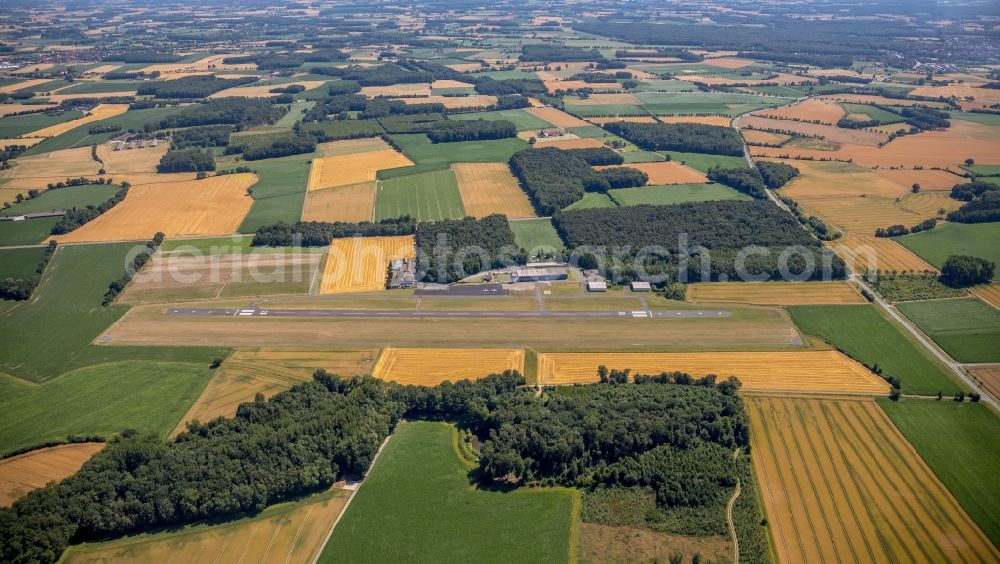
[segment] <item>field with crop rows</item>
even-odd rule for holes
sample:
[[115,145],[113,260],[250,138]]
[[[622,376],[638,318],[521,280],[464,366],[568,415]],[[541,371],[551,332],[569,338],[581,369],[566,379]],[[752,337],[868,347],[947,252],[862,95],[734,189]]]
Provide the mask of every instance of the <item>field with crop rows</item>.
[[322,294],[353,292],[384,289],[386,284],[387,270],[390,262],[397,258],[415,258],[415,241],[411,235],[398,237],[356,237],[335,239],[331,245],[324,263],[318,291]]
[[379,378],[404,384],[435,385],[445,381],[456,381],[464,379],[475,379],[508,370],[517,370],[524,373],[524,351],[520,349],[407,349],[387,348],[382,351],[373,371],[373,375]]

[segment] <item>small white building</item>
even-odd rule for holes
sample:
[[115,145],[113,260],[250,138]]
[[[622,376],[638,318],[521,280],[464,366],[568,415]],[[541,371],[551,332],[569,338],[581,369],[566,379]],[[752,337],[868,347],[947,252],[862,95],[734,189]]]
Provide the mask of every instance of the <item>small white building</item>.
[[605,292],[608,290],[607,283],[602,280],[590,280],[587,284],[587,288],[589,292]]
[[630,286],[633,292],[651,292],[651,286],[649,282],[643,281],[633,281]]

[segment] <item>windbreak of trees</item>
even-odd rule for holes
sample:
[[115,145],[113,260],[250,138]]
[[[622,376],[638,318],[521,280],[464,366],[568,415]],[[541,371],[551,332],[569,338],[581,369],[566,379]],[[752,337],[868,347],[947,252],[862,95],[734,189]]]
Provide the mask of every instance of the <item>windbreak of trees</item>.
[[287,112],[287,108],[274,105],[267,100],[243,98],[224,98],[190,106],[161,120],[158,125],[160,129],[188,127],[195,126],[221,124],[231,124],[237,129],[243,129],[259,125],[266,125],[278,120]]
[[434,143],[466,141],[487,140],[513,138],[517,136],[517,129],[514,123],[506,120],[442,120],[434,122],[426,136]]
[[421,133],[426,133],[430,132],[435,123],[446,118],[441,113],[420,113],[422,114],[402,115],[394,115],[383,117],[378,119],[379,124],[384,128],[387,133],[394,134]]
[[926,130],[945,129],[950,127],[949,114],[943,111],[930,108],[908,107],[899,111],[900,115],[905,118],[905,123],[922,130]]
[[297,130],[300,134],[304,134],[314,137],[320,142],[371,137],[383,134],[383,129],[378,120],[346,120],[344,121],[328,121],[317,123],[302,123],[298,125]]
[[[547,94],[547,89],[541,80],[532,78],[509,79],[497,80],[490,77],[480,77],[474,79],[474,89],[478,94],[499,96],[519,94],[528,95]],[[469,81],[469,76],[463,75],[462,81]]]
[[[455,282],[488,269],[526,263],[528,256],[521,250],[514,256],[505,256],[504,251],[517,248],[513,232],[505,215],[493,214],[479,219],[470,217],[420,223],[416,230],[416,246],[428,260],[426,274],[428,280],[444,283]],[[474,249],[481,252],[470,252]]]
[[171,133],[171,149],[182,149],[196,147],[206,148],[213,147],[222,147],[228,144],[233,128],[231,125],[214,125],[212,126],[199,126],[178,130]]
[[757,199],[763,199],[767,197],[766,192],[767,187],[761,173],[755,168],[734,168],[730,169],[714,168],[710,168],[707,174],[708,180],[726,185],[740,192]]
[[417,223],[410,215],[397,218],[384,219],[377,222],[348,223],[342,222],[298,222],[294,224],[279,223],[258,228],[250,246],[270,246],[274,247],[291,246],[316,247],[329,245],[333,239],[357,236],[398,236],[413,235],[416,231]]
[[40,282],[43,274],[56,250],[57,242],[53,240],[48,243],[41,260],[36,267],[34,274],[26,278],[15,278],[9,277],[4,279],[0,279],[0,299],[24,301],[29,299]]
[[141,96],[151,95],[157,98],[185,99],[198,98],[205,98],[216,92],[233,87],[256,82],[258,77],[243,77],[231,79],[224,79],[211,75],[199,75],[163,81],[144,83],[137,88],[137,94]]
[[607,148],[574,150],[565,151],[557,148],[548,147],[536,149],[527,149],[514,153],[508,163],[513,174],[517,177],[540,214],[549,215],[581,199],[586,191],[605,192],[612,187],[607,178],[592,168],[591,162],[598,162],[602,164],[621,164],[624,158]]
[[199,148],[190,148],[186,149],[170,150],[161,158],[156,170],[161,173],[190,172],[206,172],[215,170],[215,160],[214,153],[209,150],[202,150]]
[[136,273],[140,271],[143,267],[151,258],[163,241],[166,236],[161,232],[157,232],[151,240],[146,243],[145,249],[135,255],[131,263],[126,266],[126,270],[121,278],[110,283],[106,292],[103,298],[102,305],[106,307],[111,304],[114,300],[125,288],[132,279]]
[[988,182],[974,181],[974,182],[958,185],[952,188],[951,197],[966,202],[963,206],[948,214],[948,220],[960,223],[983,223],[1000,221],[1000,186]]
[[244,159],[248,161],[280,157],[314,152],[317,144],[316,138],[309,135],[290,134],[267,134],[239,136],[231,139],[224,154],[233,154],[242,153]]
[[988,283],[993,280],[996,264],[991,261],[982,258],[964,255],[951,255],[946,260],[941,269],[941,281],[950,286],[959,288]]
[[560,45],[544,44],[527,44],[522,46],[520,60],[528,62],[579,62],[583,61],[594,62],[604,62],[608,60],[596,49],[587,49]]
[[743,156],[743,146],[741,136],[733,128],[693,123],[683,123],[669,124],[657,123],[609,122],[602,127],[607,130],[634,143],[642,149],[654,151],[668,150],[735,156]]
[[756,166],[767,187],[771,189],[777,189],[782,187],[788,182],[798,176],[800,172],[796,167],[782,163],[763,161],[756,161]]

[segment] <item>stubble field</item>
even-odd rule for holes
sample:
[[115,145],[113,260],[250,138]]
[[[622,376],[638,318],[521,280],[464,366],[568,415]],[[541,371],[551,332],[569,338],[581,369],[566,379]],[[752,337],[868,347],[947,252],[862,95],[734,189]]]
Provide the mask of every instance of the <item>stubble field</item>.
[[32,490],[43,487],[51,481],[59,481],[73,474],[97,452],[103,448],[104,443],[76,443],[56,446],[33,451],[10,458],[0,460],[0,507],[10,506],[14,501]]
[[324,263],[319,284],[319,293],[324,294],[355,292],[385,289],[388,264],[395,258],[415,258],[415,242],[412,236],[398,237],[356,237],[335,239],[331,245]]
[[312,190],[307,193],[302,213],[302,221],[343,222],[356,222],[371,221],[375,203],[375,195],[376,183],[372,181],[319,190]]
[[862,295],[849,283],[841,281],[829,282],[763,282],[759,283],[749,282],[699,283],[687,285],[687,300],[693,302],[714,303],[744,303],[756,305],[800,305],[823,304],[854,304],[867,303]]
[[411,384],[432,386],[447,381],[453,382],[464,379],[476,379],[507,370],[516,370],[524,373],[525,352],[520,349],[408,349],[386,348],[382,352],[373,370],[373,376],[406,385]]
[[392,149],[384,149],[375,151],[344,155],[337,155],[317,158],[313,158],[307,189],[311,191],[375,181],[377,171],[387,169],[414,165],[406,156]]
[[495,213],[501,213],[512,219],[535,217],[535,213],[526,195],[510,172],[507,163],[457,163],[452,166],[459,188],[466,214],[476,217],[482,217]]

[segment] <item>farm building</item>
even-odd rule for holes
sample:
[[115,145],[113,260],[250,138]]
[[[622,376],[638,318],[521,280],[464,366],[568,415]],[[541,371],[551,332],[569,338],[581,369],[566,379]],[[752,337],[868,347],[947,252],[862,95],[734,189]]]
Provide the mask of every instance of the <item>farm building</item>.
[[651,291],[651,286],[649,282],[641,281],[633,281],[630,286],[633,292],[647,292]]
[[528,282],[549,281],[566,280],[569,274],[565,268],[549,267],[547,268],[528,268],[515,270],[512,274],[512,278],[513,282]]
[[391,277],[389,283],[389,289],[413,288],[416,284],[416,268],[417,270],[416,260],[404,259],[397,259],[392,262],[391,267]]
[[590,280],[587,284],[587,288],[589,292],[606,292],[608,288],[606,282],[602,280]]

